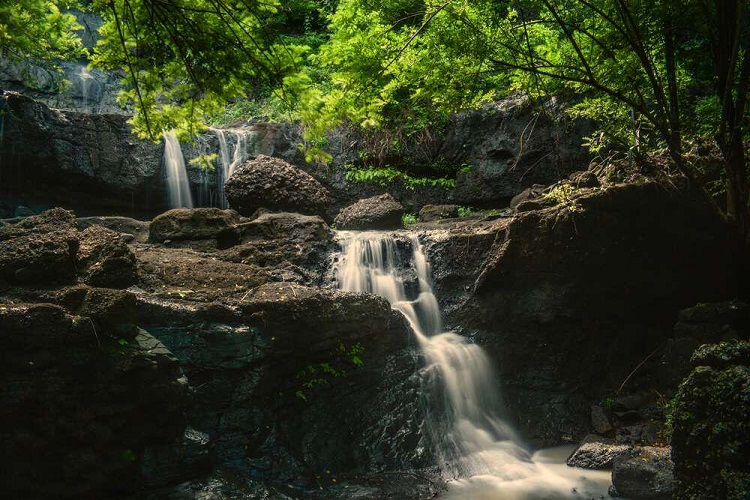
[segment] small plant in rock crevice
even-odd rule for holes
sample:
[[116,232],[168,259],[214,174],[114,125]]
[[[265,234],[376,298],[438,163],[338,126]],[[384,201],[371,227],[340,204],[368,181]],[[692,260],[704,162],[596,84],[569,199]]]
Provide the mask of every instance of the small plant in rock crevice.
[[307,401],[313,390],[317,387],[329,385],[333,379],[342,377],[347,375],[349,369],[362,367],[364,363],[361,356],[365,349],[360,343],[356,343],[350,346],[345,345],[343,341],[339,341],[338,345],[328,361],[308,364],[294,376],[301,383],[295,391],[295,396],[303,401]]

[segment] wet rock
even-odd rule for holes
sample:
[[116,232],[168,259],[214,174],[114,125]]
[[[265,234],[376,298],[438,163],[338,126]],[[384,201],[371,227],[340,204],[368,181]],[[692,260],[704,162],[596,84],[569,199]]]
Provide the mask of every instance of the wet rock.
[[36,215],[36,212],[35,212],[29,208],[21,205],[20,205],[15,209],[14,213],[14,217],[18,218],[21,217],[27,217],[31,216]]
[[151,488],[173,484],[203,476],[211,471],[215,461],[212,444],[208,435],[187,426],[182,437],[175,442],[165,445],[147,447],[144,452],[141,465],[141,474],[147,487]]
[[750,413],[750,342],[734,340],[714,345],[705,345],[698,349],[692,359],[695,368],[680,386],[676,396],[673,415],[672,454],[675,466],[675,498],[712,498],[745,499],[750,488],[750,469],[747,458],[750,454],[750,424],[747,417]]
[[37,216],[31,216],[15,224],[0,226],[0,277],[11,283],[27,284],[32,283],[46,284],[55,283],[69,283],[75,279],[75,257],[79,243],[74,217],[72,213],[61,209],[53,209]]
[[197,240],[214,239],[222,231],[239,222],[239,215],[234,210],[224,210],[216,208],[200,208],[192,209],[180,208],[168,211],[154,218],[149,225],[149,241],[154,242],[164,242],[168,240],[178,241],[185,240]]
[[458,205],[435,205],[427,204],[419,212],[419,222],[429,222],[444,219],[458,217]]
[[617,428],[616,433],[616,440],[618,443],[633,444],[638,443],[641,439],[643,429],[643,425],[631,425]]
[[540,210],[552,207],[558,203],[553,199],[551,198],[541,197],[533,199],[527,199],[517,204],[515,208],[517,212],[526,212]]
[[666,500],[672,498],[674,477],[674,466],[670,457],[670,448],[637,447],[615,461],[612,473],[612,481],[617,493],[622,497],[644,499],[661,499]]
[[136,261],[133,253],[118,233],[97,225],[93,225],[84,230],[80,235],[80,244],[77,256],[77,272],[84,283],[97,287],[120,288],[126,288],[136,283]]
[[311,215],[324,215],[331,198],[325,188],[310,175],[280,159],[260,155],[240,166],[225,184],[225,192],[230,206],[243,215],[250,216],[260,208],[279,211],[288,211]]
[[568,466],[589,469],[608,469],[612,467],[615,460],[628,452],[629,447],[622,444],[617,444],[614,440],[594,435],[587,435],[566,462]]
[[402,217],[404,213],[404,207],[388,193],[361,200],[341,210],[334,221],[338,229],[349,230],[374,229],[396,229],[402,227]]

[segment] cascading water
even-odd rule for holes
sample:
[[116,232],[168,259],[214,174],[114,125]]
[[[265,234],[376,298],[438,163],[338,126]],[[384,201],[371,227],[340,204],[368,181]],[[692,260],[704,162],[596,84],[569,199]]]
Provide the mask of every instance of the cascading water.
[[179,140],[174,133],[164,133],[164,161],[166,166],[167,176],[167,184],[170,208],[193,208],[192,198],[184,159]]
[[[219,159],[221,163],[221,172],[217,175],[218,197],[219,203],[222,208],[227,208],[227,203],[224,190],[224,184],[234,172],[238,166],[242,164],[248,157],[248,146],[254,135],[252,131],[241,129],[222,129],[216,128],[212,129],[217,137],[219,144]],[[230,156],[229,144],[227,140],[227,134],[234,138],[234,147]]]
[[89,100],[91,91],[94,83],[94,78],[85,67],[81,67],[78,76],[80,82],[81,94],[82,99],[84,107],[88,107]]
[[[606,494],[610,475],[605,472],[581,471],[550,460],[550,452],[530,454],[513,430],[501,417],[502,411],[496,374],[488,357],[480,346],[457,334],[443,331],[440,307],[431,285],[430,266],[423,247],[416,236],[410,235],[407,239],[412,250],[409,269],[404,269],[399,253],[399,241],[392,233],[374,232],[338,232],[338,239],[343,251],[336,269],[338,287],[343,290],[377,294],[387,299],[393,307],[404,315],[411,326],[427,365],[421,372],[425,393],[441,395],[439,401],[431,402],[426,423],[439,465],[448,478],[452,479],[447,498],[529,499],[536,498],[579,498],[583,495]],[[416,272],[415,286],[406,286],[404,275]],[[410,295],[407,288],[415,288]]]

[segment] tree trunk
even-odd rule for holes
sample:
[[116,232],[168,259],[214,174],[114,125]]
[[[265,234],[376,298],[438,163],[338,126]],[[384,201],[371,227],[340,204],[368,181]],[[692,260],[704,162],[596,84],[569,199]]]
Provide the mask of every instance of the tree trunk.
[[748,186],[746,170],[744,150],[742,141],[738,134],[734,134],[728,145],[723,145],[722,149],[727,177],[727,216],[729,220],[735,224],[738,231],[743,240],[747,238],[748,210]]

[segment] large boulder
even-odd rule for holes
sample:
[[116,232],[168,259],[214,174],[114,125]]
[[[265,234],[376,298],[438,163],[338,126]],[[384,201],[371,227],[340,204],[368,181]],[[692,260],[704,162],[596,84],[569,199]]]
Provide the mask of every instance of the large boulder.
[[714,345],[703,345],[693,354],[692,362],[695,368],[681,385],[675,398],[673,417],[672,454],[675,470],[675,498],[694,499],[745,499],[750,488],[750,420],[750,342],[734,340]]
[[310,175],[280,159],[258,154],[258,157],[245,163],[236,170],[225,184],[225,192],[230,206],[243,215],[251,216],[260,208],[279,211],[289,211],[312,215],[324,215],[330,200],[330,196],[324,187]]
[[629,447],[626,445],[615,443],[614,440],[594,435],[588,435],[584,439],[566,461],[568,466],[589,469],[611,469],[616,459],[628,452]]
[[374,229],[394,229],[402,227],[402,217],[405,211],[403,206],[389,194],[386,193],[381,195],[361,200],[341,210],[334,221],[338,229],[349,230]]
[[427,204],[419,212],[419,222],[430,222],[443,219],[459,217],[459,208],[457,205],[445,204],[437,205]]
[[239,214],[233,210],[224,210],[216,208],[198,208],[194,209],[178,208],[166,212],[153,219],[149,226],[149,238],[151,242],[162,242],[166,241],[214,239],[222,231],[239,222]]

